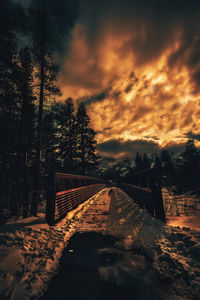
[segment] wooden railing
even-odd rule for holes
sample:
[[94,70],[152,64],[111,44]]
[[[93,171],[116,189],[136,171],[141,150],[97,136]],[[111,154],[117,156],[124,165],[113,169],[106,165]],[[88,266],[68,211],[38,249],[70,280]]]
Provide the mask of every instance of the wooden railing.
[[49,193],[47,201],[46,214],[46,220],[49,225],[54,225],[56,221],[60,219],[66,215],[69,211],[75,208],[80,204],[107,186],[105,182],[97,178],[93,177],[75,175],[71,174],[56,173],[50,175],[49,180]]
[[141,208],[146,208],[149,213],[153,216],[165,222],[166,221],[165,216],[161,186],[161,169],[149,169],[133,173],[133,182],[141,183],[145,184],[149,187],[142,187],[138,184],[126,183],[119,183],[119,187],[127,193]]

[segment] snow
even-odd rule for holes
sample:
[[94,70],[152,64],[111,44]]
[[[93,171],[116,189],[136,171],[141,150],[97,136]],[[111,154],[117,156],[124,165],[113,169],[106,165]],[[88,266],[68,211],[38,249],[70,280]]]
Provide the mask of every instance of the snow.
[[[50,280],[58,270],[59,261],[64,249],[69,245],[68,254],[77,259],[76,254],[77,250],[70,243],[71,237],[78,233],[80,237],[91,232],[105,236],[112,236],[117,239],[111,246],[101,245],[97,251],[97,255],[105,258],[106,264],[98,266],[98,271],[102,281],[109,282],[115,282],[117,286],[131,285],[135,282],[154,291],[156,299],[199,299],[200,283],[200,229],[186,227],[170,226],[151,217],[145,210],[141,210],[124,192],[114,186],[112,189],[106,188],[81,205],[75,210],[71,212],[56,226],[50,227],[44,222],[44,215],[40,214],[38,218],[29,218],[4,225],[0,227],[0,298],[16,300],[37,299],[44,293]],[[144,292],[144,299],[153,299]],[[87,241],[86,241],[79,246],[83,249]]]
[[[132,285],[135,280],[141,288],[141,291],[146,288],[155,289],[155,299],[200,299],[199,293],[200,289],[200,230],[194,230],[186,227],[170,226],[162,222],[151,217],[146,210],[142,210],[123,192],[116,188],[112,188],[112,192],[106,189],[98,200],[83,213],[83,218],[79,220],[79,224],[76,231],[82,233],[94,231],[106,235],[117,237],[117,242],[113,244],[110,248],[103,248],[98,251],[117,252],[124,258],[119,260],[111,266],[103,266],[99,267],[99,272],[101,279],[107,282],[115,282],[116,286],[125,284]],[[147,293],[140,299],[153,299]]]
[[45,222],[45,214],[39,213],[37,217],[30,217],[23,219],[16,220],[0,226],[0,299],[23,300],[29,299],[33,297],[39,298],[44,292],[49,281],[56,272],[60,257],[67,241],[75,231],[77,221],[78,221],[82,214],[95,200],[102,193],[99,192],[74,210],[68,213],[66,217],[54,226],[50,228]]
[[200,231],[200,212],[199,212],[192,216],[168,216],[167,219],[167,224],[171,226],[179,227],[184,228],[182,227],[193,229],[191,230],[195,230]]

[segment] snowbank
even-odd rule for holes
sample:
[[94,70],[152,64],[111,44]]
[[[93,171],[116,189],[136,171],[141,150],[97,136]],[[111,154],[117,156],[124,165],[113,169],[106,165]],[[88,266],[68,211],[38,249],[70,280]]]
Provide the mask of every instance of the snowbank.
[[66,245],[67,241],[75,231],[77,222],[85,210],[97,199],[102,192],[101,191],[95,195],[72,211],[68,213],[66,217],[54,226],[50,227],[45,223],[45,215],[41,213],[36,217],[30,217],[25,219],[21,219],[0,226],[0,299],[21,300],[29,299],[32,297],[35,299],[40,297],[44,292],[49,281],[56,272],[59,260],[63,250]]

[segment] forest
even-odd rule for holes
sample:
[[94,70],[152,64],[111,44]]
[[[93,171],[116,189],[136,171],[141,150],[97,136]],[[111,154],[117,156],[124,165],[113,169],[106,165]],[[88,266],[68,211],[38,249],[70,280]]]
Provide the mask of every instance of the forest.
[[[19,214],[22,208],[24,218],[30,211],[33,215],[37,215],[37,207],[41,197],[41,191],[45,189],[45,179],[49,173],[54,171],[81,174],[85,175],[96,166],[97,158],[95,153],[96,145],[94,130],[89,127],[89,118],[83,103],[75,109],[71,97],[63,103],[56,103],[56,97],[62,95],[56,81],[59,71],[59,60],[57,51],[59,39],[55,31],[51,30],[53,23],[49,13],[42,5],[38,8],[36,1],[32,1],[27,12],[22,7],[7,0],[2,0],[0,6],[0,18],[1,22],[0,31],[0,133],[1,144],[0,153],[0,171],[2,175],[0,184],[1,206],[6,207],[8,203],[13,215]],[[67,25],[69,30],[73,20]]]

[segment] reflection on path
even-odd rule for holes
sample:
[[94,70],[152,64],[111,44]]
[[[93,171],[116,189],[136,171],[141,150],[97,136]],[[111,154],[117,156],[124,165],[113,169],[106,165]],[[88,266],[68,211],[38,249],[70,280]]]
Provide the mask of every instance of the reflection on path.
[[76,232],[69,241],[63,253],[58,274],[52,281],[48,290],[43,299],[72,299],[76,300],[105,299],[131,299],[144,300],[157,299],[161,300],[198,299],[200,274],[200,269],[198,236],[189,235],[189,232],[182,232],[178,229],[166,225],[160,221],[152,218],[145,210],[141,210],[124,192],[117,188],[105,189],[89,208],[84,212],[83,216],[77,225]]

